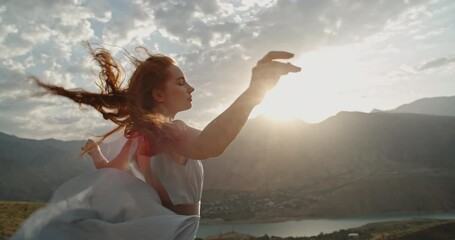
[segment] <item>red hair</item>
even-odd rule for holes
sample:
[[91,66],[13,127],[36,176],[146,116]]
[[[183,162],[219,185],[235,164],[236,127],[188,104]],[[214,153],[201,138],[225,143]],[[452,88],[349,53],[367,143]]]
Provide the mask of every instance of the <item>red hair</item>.
[[86,43],[88,50],[101,69],[99,75],[99,80],[97,84],[102,92],[96,93],[89,92],[83,89],[66,89],[62,87],[46,83],[35,77],[30,77],[41,87],[45,89],[47,93],[66,97],[77,103],[91,106],[101,113],[104,119],[109,120],[118,126],[100,137],[99,143],[115,132],[124,129],[124,134],[126,138],[136,137],[140,135],[145,136],[147,146],[140,146],[152,155],[151,145],[158,146],[154,143],[159,143],[168,138],[166,131],[169,122],[164,116],[152,112],[155,104],[151,94],[153,90],[163,88],[168,75],[168,66],[175,64],[174,60],[167,56],[159,54],[153,54],[143,47],[136,48],[145,52],[147,56],[146,60],[141,60],[126,51],[126,55],[136,68],[128,82],[127,87],[122,87],[122,83],[125,78],[125,73],[122,66],[116,62],[108,50],[102,47],[93,49],[90,44]]

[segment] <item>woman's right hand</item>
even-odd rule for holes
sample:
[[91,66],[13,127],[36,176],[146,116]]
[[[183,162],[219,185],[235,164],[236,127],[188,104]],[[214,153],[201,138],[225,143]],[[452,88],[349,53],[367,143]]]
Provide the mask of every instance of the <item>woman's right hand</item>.
[[281,76],[285,75],[291,72],[298,72],[302,69],[290,63],[286,63],[275,61],[273,60],[280,59],[290,59],[295,55],[289,52],[279,51],[271,51],[265,55],[262,59],[258,61],[257,65],[252,69],[252,76],[249,87],[247,91],[259,100],[260,102],[264,96],[266,92],[275,86],[279,80]]
[[83,147],[81,147],[81,151],[82,149],[83,153],[87,153],[88,155],[92,156],[98,152],[100,152],[100,148],[98,144],[94,141],[92,139],[88,139]]

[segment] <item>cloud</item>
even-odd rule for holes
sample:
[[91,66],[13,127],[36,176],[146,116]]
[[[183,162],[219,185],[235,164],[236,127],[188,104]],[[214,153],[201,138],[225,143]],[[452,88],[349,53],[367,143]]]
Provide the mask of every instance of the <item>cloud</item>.
[[[400,65],[398,70],[394,70],[386,74],[386,78],[393,81],[405,79],[417,79],[421,78],[428,79],[428,74],[433,74],[431,79],[435,79],[436,74],[445,72],[446,71],[449,72],[455,70],[455,54],[447,54],[449,55],[439,57],[435,57],[424,60],[417,64],[411,65],[404,64]],[[445,71],[440,71],[444,69]]]
[[425,33],[417,35],[414,36],[414,39],[419,40],[423,40],[437,36],[443,34],[445,30],[444,28],[438,28],[440,29],[431,30]]
[[24,71],[25,67],[21,63],[13,61],[12,59],[8,59],[2,61],[0,65],[0,90],[1,88],[0,97],[0,105],[5,98],[18,98],[26,94],[26,90],[29,88],[28,83],[26,80],[26,76]]
[[165,34],[169,34],[186,43],[192,43],[203,47],[209,44],[212,34],[210,30],[210,25],[203,19],[214,14],[220,9],[216,1],[209,1],[213,4],[204,5],[199,1],[180,1],[172,2],[168,1],[167,4],[163,4],[154,11],[155,20],[157,24]]
[[[55,105],[46,105],[42,104],[38,107],[26,113],[27,114],[14,115],[15,111],[9,111],[9,117],[3,116],[1,118],[5,119],[7,123],[14,123],[17,125],[14,127],[16,134],[23,136],[42,139],[50,138],[54,138],[66,140],[78,139],[86,137],[89,137],[89,133],[94,129],[103,130],[97,133],[100,134],[107,132],[109,128],[114,127],[105,121],[94,110],[80,111],[76,104],[58,99],[59,108],[57,109]],[[20,104],[28,105],[27,101]]]
[[88,20],[95,17],[90,10],[82,6],[66,1],[51,1],[39,0],[37,1],[24,1],[16,2],[12,1],[6,2],[3,6],[4,10],[3,15],[3,19],[8,21],[10,29],[18,29],[18,31],[7,31],[7,35],[0,39],[1,43],[0,54],[2,58],[6,58],[25,55],[38,45],[49,41],[51,37],[55,37],[55,40],[60,43],[71,44],[79,42],[82,39],[87,39],[93,36],[93,31]]
[[[365,42],[375,46],[383,58],[403,52],[399,41],[393,42],[394,37],[406,36],[405,40],[435,44],[431,40],[451,33],[450,25],[454,21],[447,1],[417,0],[412,1],[386,0],[379,1],[329,0],[305,1],[292,0],[230,1],[214,1],[198,0],[194,1],[128,0],[104,1],[26,0],[22,1],[6,1],[0,8],[0,88],[0,104],[2,108],[0,131],[16,124],[15,131],[32,136],[39,123],[47,126],[56,125],[55,129],[46,127],[36,130],[36,136],[52,135],[61,138],[78,138],[77,134],[61,133],[68,125],[77,132],[87,128],[102,129],[104,125],[97,123],[99,116],[95,113],[84,119],[86,113],[70,113],[78,107],[60,98],[20,99],[34,91],[33,87],[19,81],[29,74],[37,75],[47,82],[59,84],[70,88],[79,87],[95,90],[94,81],[97,77],[98,70],[86,50],[79,44],[83,40],[105,44],[119,59],[125,59],[118,54],[121,46],[130,49],[143,44],[153,51],[158,50],[175,58],[195,88],[193,113],[181,114],[191,123],[205,123],[214,118],[221,108],[229,105],[241,91],[247,87],[251,69],[259,58],[271,50],[286,50],[301,54],[322,48]],[[453,55],[429,59],[416,65],[410,64],[409,70],[416,74],[453,65]],[[435,54],[425,56],[440,56]]]
[[[120,1],[118,5],[113,4],[108,6],[112,9],[111,14],[111,20],[103,25],[101,37],[102,42],[118,46],[124,46],[129,44],[142,45],[146,39],[150,38],[151,35],[156,29],[154,21],[152,6],[147,3],[147,1]],[[122,8],[121,5],[127,5],[127,8]]]
[[451,54],[453,55],[450,55],[438,58],[431,59],[420,64],[419,65],[414,67],[414,70],[419,71],[427,71],[441,68],[441,67],[453,65],[455,62],[455,54]]
[[299,52],[312,50],[322,46],[339,45],[361,41],[365,38],[371,35],[381,31],[389,24],[403,18],[407,19],[412,16],[408,13],[414,11],[430,3],[430,1],[420,0],[411,2],[390,0],[382,1],[357,1],[341,0],[333,1],[329,0],[309,1],[282,0],[276,2],[276,4],[266,9],[258,14],[257,19],[253,20],[249,23],[249,28],[258,35],[253,39],[245,39],[246,42],[242,43],[246,48],[256,51],[274,48],[288,49]]

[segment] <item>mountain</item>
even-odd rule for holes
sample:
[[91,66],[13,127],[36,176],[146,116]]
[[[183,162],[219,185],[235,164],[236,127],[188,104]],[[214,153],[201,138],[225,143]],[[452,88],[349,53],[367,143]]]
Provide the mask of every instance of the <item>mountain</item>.
[[265,189],[271,189],[298,185],[334,176],[349,175],[367,175],[372,173],[410,171],[422,169],[455,169],[455,117],[408,114],[344,112],[340,113],[318,124],[287,124],[283,126],[277,125],[263,128],[254,121],[249,121],[238,137],[222,156],[206,163],[206,177],[211,180],[206,182],[206,188],[223,189],[241,188],[248,190],[260,188]]
[[[325,217],[367,215],[387,213],[426,211],[449,211],[455,209],[455,117],[414,114],[384,113],[342,112],[318,124],[275,125],[265,129],[254,121],[249,121],[236,140],[220,158],[205,162],[205,189],[223,189],[227,191],[257,191],[260,198],[251,194],[243,199],[243,205],[268,199],[274,207],[260,210],[252,210],[258,220],[280,216],[293,217]],[[225,194],[219,198],[209,197],[209,201],[218,202],[228,201]],[[260,191],[270,191],[267,196]]]
[[53,139],[43,140],[36,140],[24,139],[9,135],[0,133],[0,161],[2,166],[0,169],[0,199],[5,200],[28,200],[43,201],[47,200],[55,189],[65,181],[93,168],[89,162],[84,160],[78,159],[79,150],[83,142],[79,141],[70,141],[66,142]]
[[[250,119],[222,156],[204,161],[205,176],[204,189],[208,191],[246,191],[257,192],[260,199],[269,199],[267,204],[282,203],[293,208],[270,208],[262,217],[284,214],[288,216],[330,216],[375,214],[402,211],[446,211],[455,209],[455,117],[402,113],[377,112],[373,113],[351,112],[342,112],[318,124],[309,124],[299,120],[280,122],[261,117]],[[23,139],[0,133],[0,200],[33,200],[46,201],[55,188],[69,178],[94,169],[89,159],[77,159],[82,141],[35,140]],[[226,199],[209,199],[210,194],[205,194],[204,201],[224,202]],[[219,198],[227,195],[214,195]]]
[[[385,111],[387,112],[396,113],[410,113],[425,114],[434,115],[451,116],[455,116],[455,96],[447,96],[445,97],[436,97],[419,99],[410,103],[402,105],[392,110]],[[380,111],[374,108],[373,112]]]

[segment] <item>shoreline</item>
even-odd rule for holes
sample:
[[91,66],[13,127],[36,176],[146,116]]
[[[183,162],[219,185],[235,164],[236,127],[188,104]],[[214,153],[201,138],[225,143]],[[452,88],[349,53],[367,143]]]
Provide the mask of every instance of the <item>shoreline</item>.
[[395,218],[404,217],[407,215],[417,215],[409,219],[421,218],[418,216],[422,214],[422,218],[432,218],[423,216],[425,215],[454,214],[454,218],[447,218],[447,220],[451,219],[455,219],[455,214],[455,209],[448,211],[435,211],[421,212],[423,211],[415,212],[403,212],[385,213],[362,215],[350,215],[328,216],[312,216],[286,217],[266,218],[260,219],[256,218],[250,219],[227,221],[220,219],[214,219],[200,218],[200,225],[236,225],[259,224],[280,223],[292,221],[317,220],[335,220],[350,219],[352,220],[366,218],[377,219],[386,218]]
[[[357,215],[353,215],[311,216],[285,216],[270,218],[263,217],[261,218],[257,218],[227,221],[223,220],[219,218],[214,219],[206,218],[200,218],[200,224],[205,225],[234,225],[261,224],[280,223],[293,221],[316,220],[345,220],[347,219],[352,220],[365,218],[369,219],[373,219],[378,218],[378,219],[387,218],[396,218],[405,217],[408,215],[416,215],[410,219],[420,218],[420,214],[424,218],[432,218],[424,216],[426,215],[453,214],[454,216],[450,218],[447,218],[447,220],[451,219],[455,219],[455,208],[447,211],[424,211],[402,212],[380,213],[375,214]],[[0,200],[0,204],[29,204],[38,208],[44,206],[47,202],[26,201],[22,201]]]
[[[455,227],[455,218],[452,219],[413,219],[394,221],[387,221],[371,223],[367,223],[357,226],[349,225],[341,226],[326,226],[319,229],[313,230],[292,226],[292,229],[287,227],[285,231],[277,231],[272,228],[268,228],[264,226],[251,231],[246,228],[227,229],[221,230],[198,232],[198,237],[202,239],[228,239],[266,239],[262,236],[274,236],[268,239],[284,240],[289,239],[351,239],[350,235],[353,234],[353,238],[358,237],[362,239],[371,239],[371,237],[379,239],[390,239],[390,236],[409,236],[409,239],[433,239],[428,234],[440,237],[436,239],[452,239]],[[446,238],[439,238],[444,235]],[[300,230],[295,231],[296,228]]]

